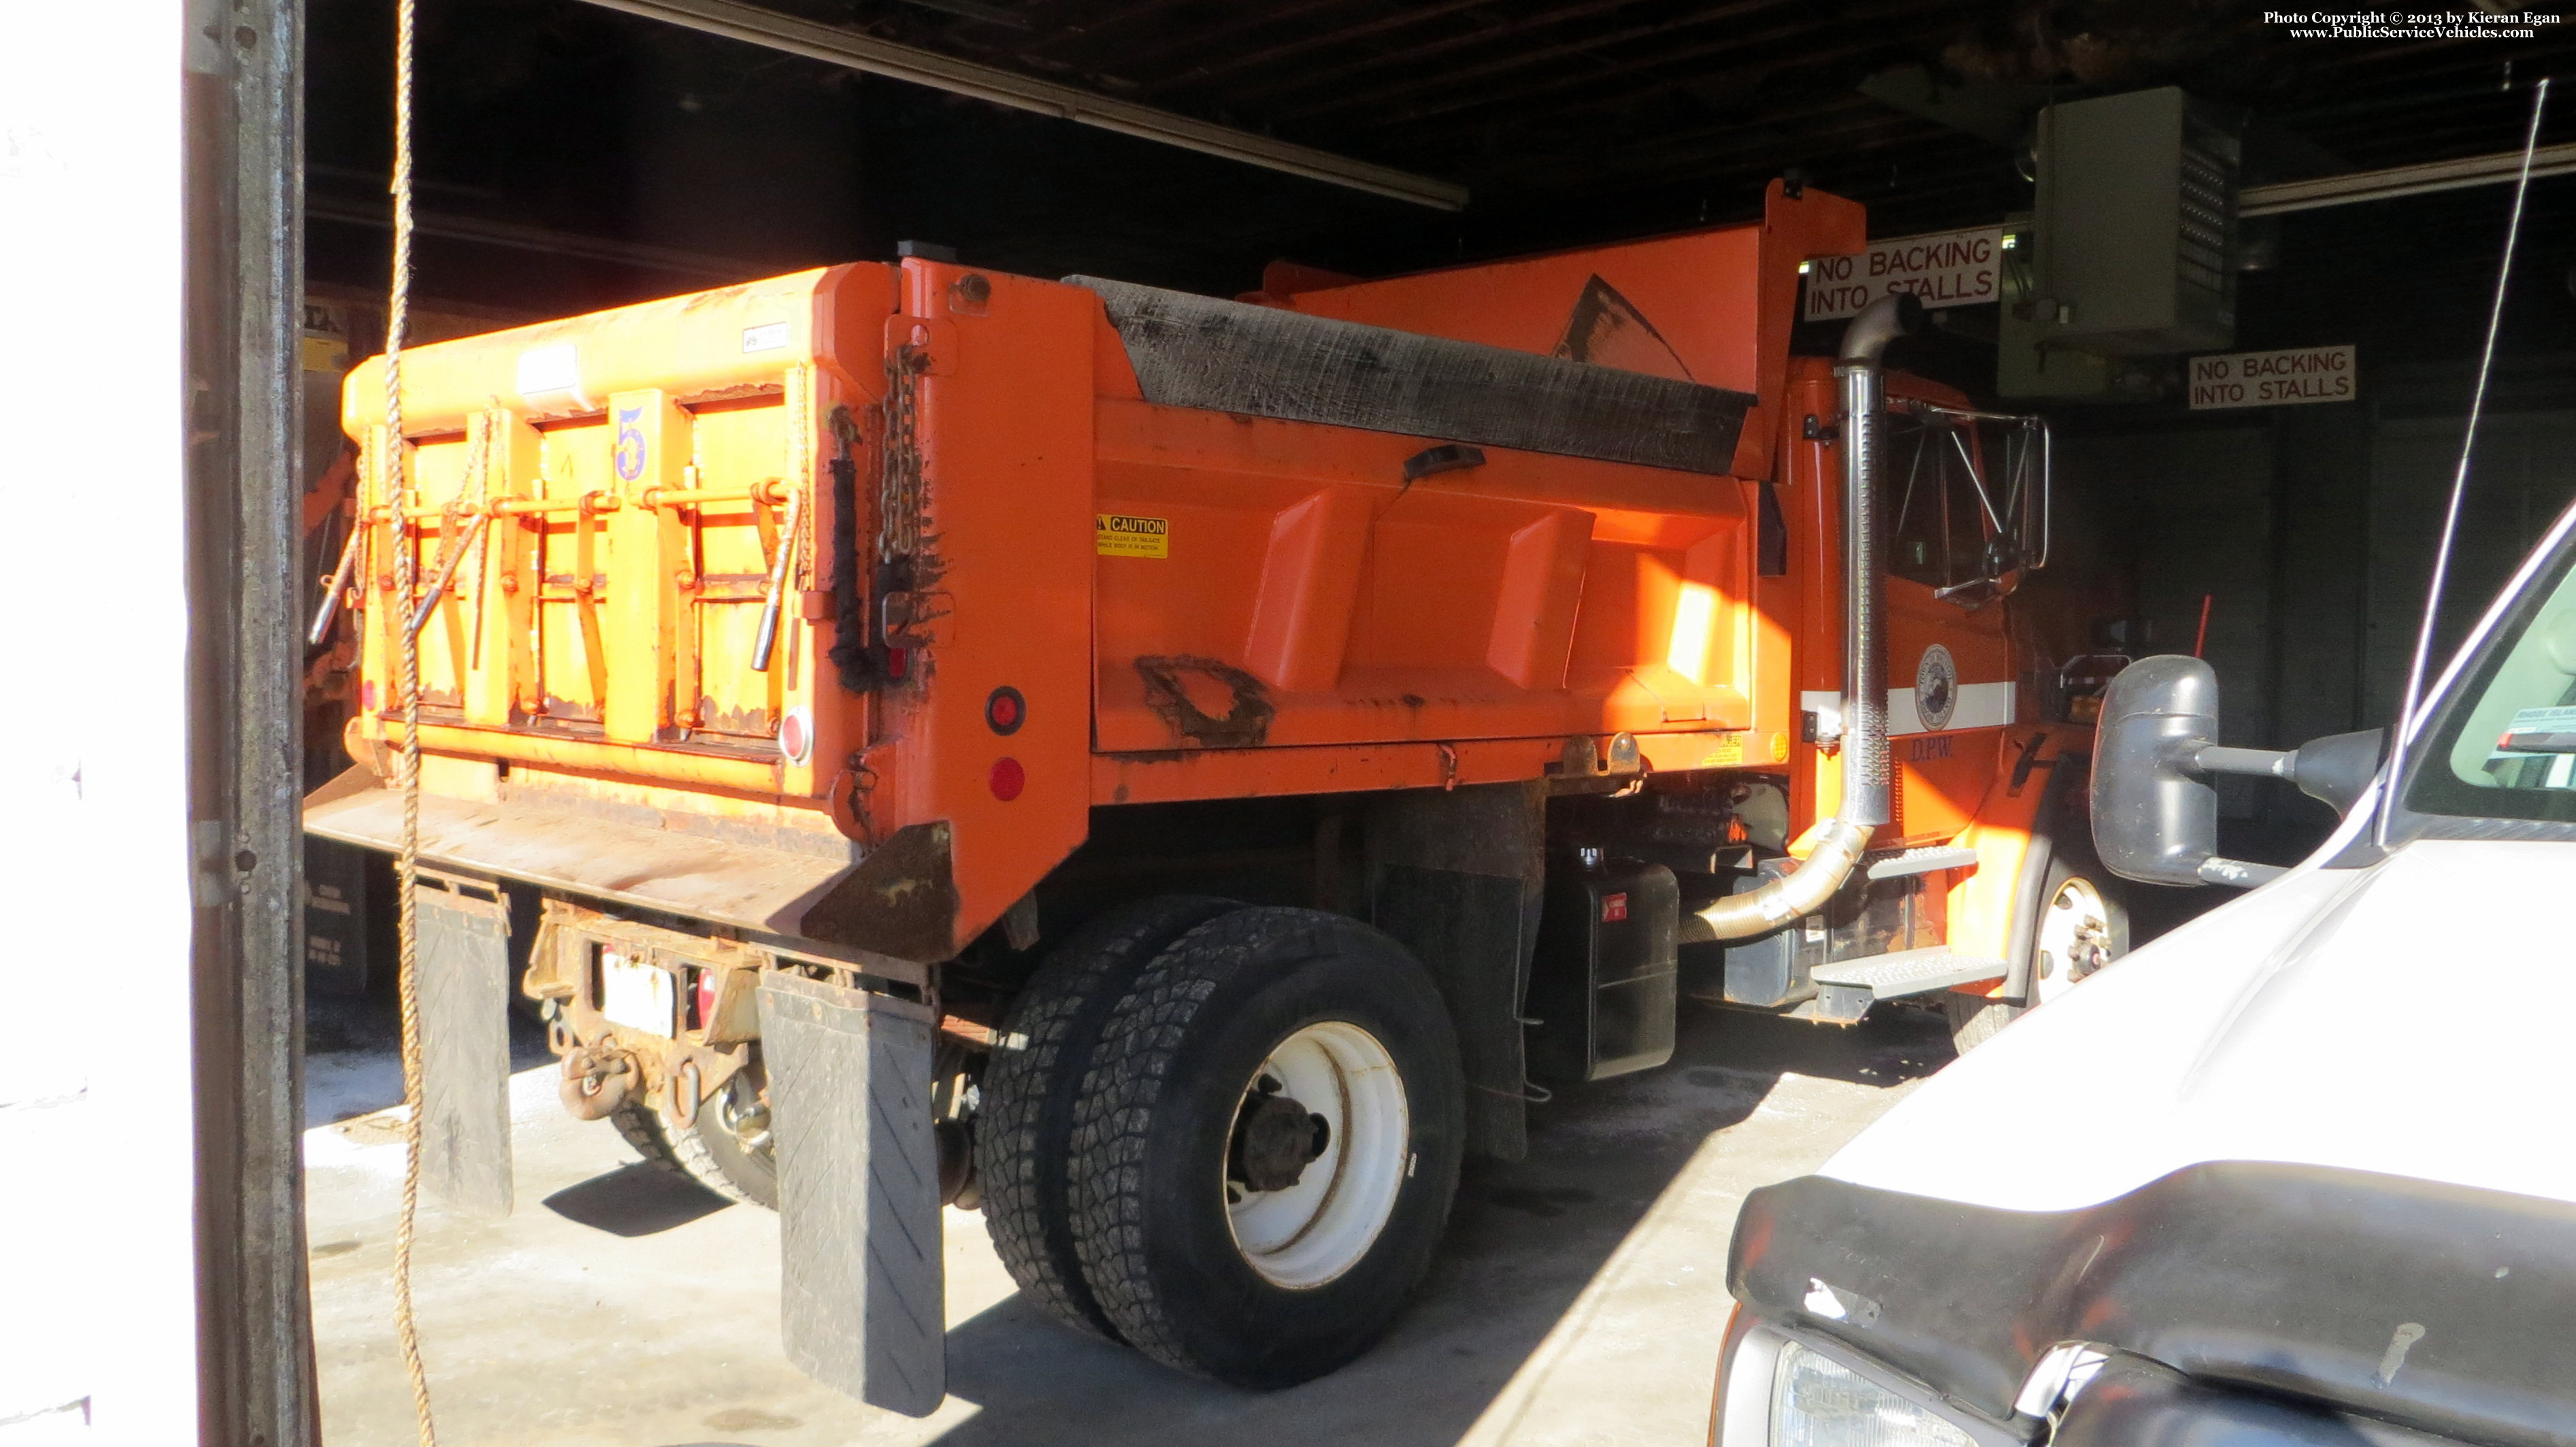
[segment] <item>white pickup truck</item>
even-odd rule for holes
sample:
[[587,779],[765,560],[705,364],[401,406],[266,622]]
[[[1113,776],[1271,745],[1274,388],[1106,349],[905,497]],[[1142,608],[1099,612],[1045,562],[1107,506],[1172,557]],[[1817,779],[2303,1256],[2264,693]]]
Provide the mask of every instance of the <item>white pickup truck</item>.
[[[2576,1442],[2576,1094],[2568,1075],[2576,986],[2576,509],[2559,519],[2430,689],[2392,760],[2375,733],[2322,740],[2285,755],[2215,747],[2215,681],[2191,658],[2144,659],[2119,676],[2105,700],[2092,780],[2096,850],[2113,871],[2141,881],[2257,883],[2253,892],[2146,946],[1927,1082],[1822,1167],[1748,1199],[1733,1242],[1729,1282],[1741,1304],[1727,1333],[1711,1435],[1723,1447],[2125,1447],[2129,1444],[2560,1447]],[[2210,772],[2269,772],[2344,808],[2343,825],[2315,855],[2285,872],[2216,859]]]

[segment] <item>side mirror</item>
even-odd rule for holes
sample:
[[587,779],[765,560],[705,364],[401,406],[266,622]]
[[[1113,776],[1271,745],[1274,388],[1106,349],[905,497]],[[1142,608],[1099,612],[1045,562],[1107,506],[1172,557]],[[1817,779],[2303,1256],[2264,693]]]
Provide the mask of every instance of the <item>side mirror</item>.
[[2217,799],[2215,789],[2197,769],[2196,754],[2213,742],[2218,730],[2218,690],[2214,670],[2204,661],[2179,655],[2142,658],[2119,673],[2105,691],[2098,723],[2091,779],[2092,830],[2097,855],[2111,872],[2134,881],[2190,886],[2203,882],[2201,866],[2217,857]]
[[2385,734],[2378,729],[2321,737],[2288,752],[2218,746],[2218,691],[2213,669],[2203,661],[2176,655],[2144,659],[2119,672],[2105,692],[2097,733],[2092,781],[2092,817],[2096,852],[2108,869],[2125,878],[2172,885],[2215,883],[2251,888],[2283,873],[2278,867],[2226,859],[2216,856],[2216,792],[2206,777],[2220,772],[2282,778],[2342,813],[2348,812],[2371,784],[2382,762]]

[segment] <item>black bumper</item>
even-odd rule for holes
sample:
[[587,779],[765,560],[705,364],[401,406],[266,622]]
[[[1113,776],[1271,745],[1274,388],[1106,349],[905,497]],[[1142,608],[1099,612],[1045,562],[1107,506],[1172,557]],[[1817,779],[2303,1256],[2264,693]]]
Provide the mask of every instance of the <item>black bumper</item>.
[[2347,1170],[2234,1161],[2193,1166],[2091,1208],[2034,1214],[1963,1205],[1809,1176],[1764,1189],[1748,1198],[1733,1241],[1729,1285],[1764,1318],[1831,1336],[1985,1414],[2003,1420],[2032,1365],[2059,1341],[2096,1342],[2166,1364],[2198,1382],[2256,1389],[2496,1447],[2576,1447],[2576,1204]]

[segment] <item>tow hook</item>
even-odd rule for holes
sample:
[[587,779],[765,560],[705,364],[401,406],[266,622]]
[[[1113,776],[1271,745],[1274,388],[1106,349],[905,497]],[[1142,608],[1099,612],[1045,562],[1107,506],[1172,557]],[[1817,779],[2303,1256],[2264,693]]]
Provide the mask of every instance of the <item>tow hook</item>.
[[604,1119],[625,1105],[641,1072],[630,1054],[604,1042],[577,1050],[565,1057],[559,1091],[564,1106],[575,1118],[586,1120]]
[[738,1112],[728,1108],[721,1110],[723,1122],[732,1133],[739,1147],[747,1152],[758,1152],[771,1149],[773,1145],[770,1111],[763,1102]]

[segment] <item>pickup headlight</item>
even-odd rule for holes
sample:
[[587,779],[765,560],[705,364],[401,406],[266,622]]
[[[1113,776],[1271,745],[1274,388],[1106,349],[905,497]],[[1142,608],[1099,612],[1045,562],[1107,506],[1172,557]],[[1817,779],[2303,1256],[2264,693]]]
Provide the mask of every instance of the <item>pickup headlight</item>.
[[1770,1447],[1978,1447],[1971,1435],[1922,1405],[1886,1389],[1837,1362],[1796,1342],[1785,1342],[1774,1367]]
[[1767,1323],[1740,1311],[1729,1325],[1711,1426],[1711,1447],[2028,1447],[2030,1432],[1976,1415],[1847,1346]]

